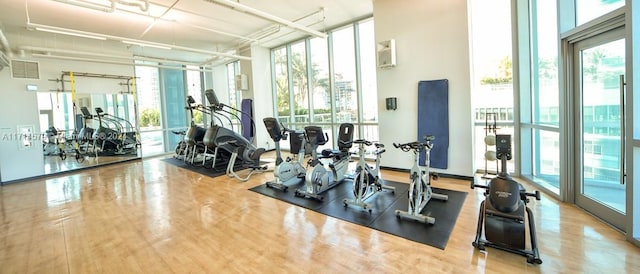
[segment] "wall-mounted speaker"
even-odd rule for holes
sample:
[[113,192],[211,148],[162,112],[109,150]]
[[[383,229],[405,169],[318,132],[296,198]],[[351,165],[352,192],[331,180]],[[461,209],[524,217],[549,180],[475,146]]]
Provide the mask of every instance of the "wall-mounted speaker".
[[396,66],[396,61],[395,40],[393,39],[377,43],[377,59],[379,68],[387,68]]

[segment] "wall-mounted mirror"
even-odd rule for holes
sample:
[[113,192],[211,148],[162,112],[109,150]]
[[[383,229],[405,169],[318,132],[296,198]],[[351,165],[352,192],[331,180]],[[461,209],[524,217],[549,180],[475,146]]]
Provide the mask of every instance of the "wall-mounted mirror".
[[[129,91],[131,87],[125,76],[119,77],[111,76],[107,78],[96,75],[90,75],[91,79],[75,77],[78,90],[74,92],[66,91],[38,92],[37,97],[39,113],[39,120],[40,132],[44,133],[43,140],[44,174],[50,174],[134,159],[141,157],[140,137],[137,122],[136,99],[134,93]],[[98,80],[103,88],[104,93],[96,92],[96,88],[87,88],[92,93],[84,93],[82,81],[91,82],[95,85],[96,78],[103,78]],[[69,89],[68,82],[65,87]],[[60,90],[64,90],[64,84]]]

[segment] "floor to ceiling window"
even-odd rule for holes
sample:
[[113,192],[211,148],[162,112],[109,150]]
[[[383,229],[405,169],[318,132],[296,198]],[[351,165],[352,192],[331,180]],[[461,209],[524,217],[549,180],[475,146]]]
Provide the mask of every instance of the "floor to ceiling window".
[[356,59],[354,41],[354,27],[350,25],[341,29],[331,32],[332,38],[333,71],[332,76],[334,81],[334,85],[332,99],[333,106],[335,110],[335,122],[358,122],[358,116],[357,94],[358,92],[356,80]]
[[[474,163],[476,170],[486,178],[494,177],[498,170],[498,162],[491,152],[495,152],[495,147],[490,144],[485,143],[485,137],[500,134],[514,135],[514,102],[511,21],[511,0],[500,0],[498,1],[470,1],[470,24],[472,60],[472,85],[471,97],[475,115],[474,124]],[[510,172],[515,172],[514,160],[509,160],[508,167]]]
[[376,45],[374,34],[374,20],[362,22],[358,25],[358,45],[360,60],[360,77],[361,81],[360,88],[361,92],[360,98],[362,113],[360,120],[362,123],[362,131],[361,136],[366,136],[370,140],[379,140],[378,129],[378,105],[376,71]]
[[276,109],[276,116],[280,122],[289,125],[293,120],[291,117],[291,101],[289,89],[289,74],[287,60],[289,59],[287,55],[287,47],[282,47],[272,51],[272,76],[273,90],[275,93],[275,100],[274,105]]
[[309,40],[310,62],[311,72],[309,77],[310,89],[310,111],[311,123],[331,123],[331,102],[325,98],[330,98],[329,68],[327,39],[314,38]]
[[520,96],[521,169],[523,177],[536,184],[561,200],[574,203],[622,231],[634,231],[636,239],[640,231],[630,206],[636,198],[628,191],[630,182],[626,179],[625,163],[633,157],[624,153],[630,143],[625,136],[625,118],[629,113],[622,107],[631,103],[625,100],[625,75],[633,73],[632,66],[627,65],[629,43],[625,24],[629,22],[624,0],[551,1],[530,0],[518,1],[519,51]]
[[163,153],[165,152],[162,126],[161,111],[160,88],[160,78],[158,68],[150,66],[136,65],[135,68],[137,94],[138,96],[138,103],[140,126],[140,134],[142,149],[142,156],[148,156]]
[[529,28],[519,30],[522,34],[527,34],[529,49],[521,54],[522,68],[526,65],[527,69],[521,71],[521,86],[520,105],[521,137],[521,174],[525,177],[556,194],[560,196],[560,131],[559,124],[560,114],[559,101],[560,97],[559,80],[558,53],[559,49],[558,42],[557,1],[545,1],[531,0],[528,7],[522,12],[523,16],[517,19],[523,24],[518,24]]
[[187,95],[192,96],[197,104],[202,104],[202,71],[196,66],[178,66],[172,67],[167,65],[147,64],[140,63],[135,66],[138,111],[139,111],[140,134],[143,156],[150,156],[174,151],[178,142],[182,140],[183,136],[172,132],[186,129],[191,118],[199,125],[203,125],[205,121],[202,113],[195,111],[192,118],[185,108]]
[[[294,42],[272,50],[272,72],[275,111],[279,120],[289,128],[300,129],[309,124],[320,125],[331,138],[335,139],[334,132],[342,122],[353,123],[357,128],[355,135],[374,141],[378,139],[377,124],[377,116],[378,102],[375,75],[375,50],[373,20],[367,19],[329,31],[329,39],[312,38]],[[335,140],[331,140],[326,146],[336,146]]]
[[222,122],[228,122],[231,129],[241,134],[242,134],[241,123],[242,115],[241,113],[237,113],[236,109],[240,110],[241,106],[242,96],[242,92],[239,81],[238,77],[241,77],[240,72],[240,62],[238,61],[226,64],[229,105],[231,108],[226,111],[231,112],[226,115],[230,119],[223,119]]
[[[186,66],[186,72],[185,70],[186,79],[186,83],[187,95],[191,96],[195,100],[196,104],[208,105],[209,104],[203,101],[202,78],[202,73],[198,67],[194,66]],[[202,112],[194,112],[194,117],[188,117],[192,118],[195,123],[199,125],[204,126],[205,121],[207,121]]]
[[227,64],[226,67],[228,84],[228,88],[229,106],[237,109],[240,104],[242,97],[241,91],[236,84],[236,76],[238,76],[240,71],[239,62],[238,61]]

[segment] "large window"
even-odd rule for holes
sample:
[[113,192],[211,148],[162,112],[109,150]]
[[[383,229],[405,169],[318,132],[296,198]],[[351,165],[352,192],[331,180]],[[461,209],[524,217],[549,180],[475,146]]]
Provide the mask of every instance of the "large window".
[[240,70],[238,61],[226,64],[227,72],[228,86],[229,106],[235,108],[239,108],[240,102],[242,98],[241,90],[236,85],[236,78],[239,74]]
[[354,134],[373,141],[378,139],[377,124],[377,93],[375,69],[375,50],[373,20],[369,19],[358,22],[330,31],[328,39],[313,38],[295,42],[272,50],[272,59],[274,103],[278,119],[289,127],[300,129],[309,124],[321,125],[328,134],[333,134],[340,124],[347,122],[356,124],[357,130]]
[[354,40],[354,30],[353,26],[349,26],[342,29],[332,32],[333,65],[334,92],[332,96],[332,102],[335,109],[335,114],[336,122],[356,122],[358,113],[357,100],[356,63]]
[[[225,116],[230,119],[223,118],[221,121],[224,123],[229,123],[230,128],[238,133],[242,134],[242,130],[241,125],[242,114],[236,112],[235,109],[241,109],[242,93],[241,87],[238,86],[238,81],[237,77],[240,77],[240,65],[239,61],[235,61],[226,65],[227,76],[228,90],[229,106],[233,109],[228,109],[229,113]],[[218,115],[222,114],[219,111]]]
[[360,86],[361,94],[361,102],[362,116],[361,121],[364,123],[362,127],[364,136],[368,136],[372,140],[379,140],[378,131],[378,106],[376,64],[376,53],[374,31],[374,20],[369,20],[358,25],[358,41],[360,56],[360,76],[361,82]]
[[[511,0],[500,0],[498,1],[470,1],[471,20],[472,62],[472,90],[471,95],[475,121],[474,139],[475,157],[474,163],[477,171],[490,177],[496,174],[498,167],[497,160],[488,156],[492,155],[486,151],[495,151],[495,146],[485,145],[485,137],[489,135],[504,134],[513,135],[514,111],[511,22]],[[508,168],[512,173],[515,168],[512,159],[508,164]]]
[[558,57],[559,47],[558,37],[557,6],[557,1],[543,1],[533,0],[529,2],[528,13],[530,29],[520,30],[528,34],[530,40],[529,55],[526,63],[530,64],[530,78],[529,88],[522,90],[530,90],[529,94],[524,93],[521,95],[522,151],[531,151],[531,155],[523,153],[522,175],[532,180],[556,194],[560,194],[559,178],[560,174],[560,143],[559,128],[560,114],[559,101],[560,97]]
[[291,101],[289,89],[289,82],[287,47],[283,47],[272,51],[273,64],[273,81],[275,88],[274,92],[276,96],[274,96],[275,100],[274,105],[276,108],[276,115],[280,122],[288,124],[292,122],[291,116]]
[[[190,117],[185,108],[187,95],[191,95],[198,104],[202,104],[202,73],[197,67],[193,66],[186,67],[182,66],[167,69],[168,65],[158,66],[158,64],[140,64],[135,65],[137,100],[140,124],[140,134],[143,156],[148,156],[172,152],[183,136],[171,132],[186,129],[191,118],[200,125],[204,122],[202,113],[194,111],[194,117]],[[132,101],[127,98],[113,97],[115,98],[105,98],[105,103],[113,108],[119,113],[123,111],[133,111],[132,106],[125,102]]]
[[[203,101],[203,94],[201,76],[202,72],[200,71],[198,67],[192,66],[187,66],[186,77],[186,81],[187,95],[192,96],[197,104],[209,105]],[[193,119],[194,122],[199,125],[203,125],[205,120],[204,116],[202,112],[195,112]]]
[[140,134],[143,156],[148,156],[165,152],[164,145],[164,141],[162,129],[161,108],[159,71],[156,67],[137,65],[135,67],[135,74],[137,79],[136,84],[138,103],[140,126]]
[[293,98],[294,119],[295,123],[309,123],[309,87],[307,79],[308,79],[307,59],[305,43],[304,41],[291,45],[291,55],[290,59],[291,63],[291,71]]
[[[614,10],[623,6],[624,6],[625,2],[624,0],[575,0],[576,10],[576,25],[581,25],[596,18]],[[538,1],[541,2],[546,2],[553,3],[555,6],[555,1]],[[548,10],[544,13],[547,14]]]
[[310,111],[312,123],[331,123],[331,111],[330,90],[329,67],[328,54],[327,39],[314,38],[310,40],[311,71],[309,79],[310,79],[311,93],[311,107]]

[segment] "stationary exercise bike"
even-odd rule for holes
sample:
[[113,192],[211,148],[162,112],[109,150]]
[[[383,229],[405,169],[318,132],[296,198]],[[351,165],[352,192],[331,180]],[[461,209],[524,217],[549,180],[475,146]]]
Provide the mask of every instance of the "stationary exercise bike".
[[[410,219],[423,223],[432,224],[436,221],[434,217],[428,216],[421,213],[431,199],[435,199],[444,201],[448,201],[448,195],[433,193],[430,183],[431,178],[437,180],[439,175],[429,173],[430,159],[430,151],[433,146],[432,141],[436,138],[431,135],[426,135],[423,143],[418,141],[402,144],[398,144],[394,143],[394,147],[399,148],[405,152],[414,151],[414,163],[410,175],[410,182],[408,194],[408,211],[396,210],[395,213],[399,219],[405,218]],[[419,165],[419,153],[424,150],[425,152],[425,166],[424,168]]]
[[[496,135],[496,156],[501,162],[501,172],[486,185],[479,185],[472,182],[470,188],[479,187],[485,189],[485,200],[480,203],[477,231],[473,246],[483,251],[487,246],[518,254],[526,257],[529,264],[542,264],[539,255],[534,221],[531,209],[527,205],[530,196],[540,201],[540,195],[539,190],[529,194],[521,184],[512,179],[507,170],[507,161],[512,158],[511,149],[511,135]],[[527,221],[529,225],[529,234],[531,250],[527,250],[525,246],[525,210],[527,217]],[[482,237],[484,231],[484,240]]]
[[375,143],[376,150],[374,152],[375,158],[375,169],[366,163],[365,158],[365,146],[371,146],[373,143],[364,139],[359,139],[352,142],[354,144],[358,144],[358,151],[359,159],[355,171],[353,182],[353,187],[354,199],[344,199],[343,202],[345,207],[349,205],[357,206],[369,211],[371,214],[372,210],[371,205],[365,202],[365,201],[378,192],[385,190],[391,191],[391,193],[395,193],[395,187],[387,186],[379,170],[381,154],[385,152],[384,145],[379,143]]
[[[318,156],[317,149],[320,145],[324,145],[328,139],[328,135],[322,131],[322,128],[318,126],[309,126],[305,127],[306,138],[312,149],[312,158],[307,165],[311,167],[306,173],[304,187],[297,189],[294,193],[296,197],[312,198],[321,201],[325,198],[320,194],[343,182],[348,166],[350,155],[349,150],[352,146],[351,141],[353,141],[353,124],[348,123],[344,123],[340,125],[338,136],[338,150],[325,149],[321,152],[321,156]],[[332,162],[325,163],[320,159],[330,159]]]
[[[267,182],[265,186],[278,189],[283,191],[287,191],[289,186],[297,184],[305,180],[306,169],[303,165],[305,154],[306,139],[304,133],[304,132],[287,129],[285,126],[280,127],[280,123],[273,117],[268,117],[263,119],[266,128],[271,138],[274,140],[276,149],[276,165],[274,171],[275,180]],[[290,135],[290,148],[291,152],[298,151],[297,160],[294,160],[289,157],[284,162],[281,156],[280,140],[286,140],[288,135]]]

